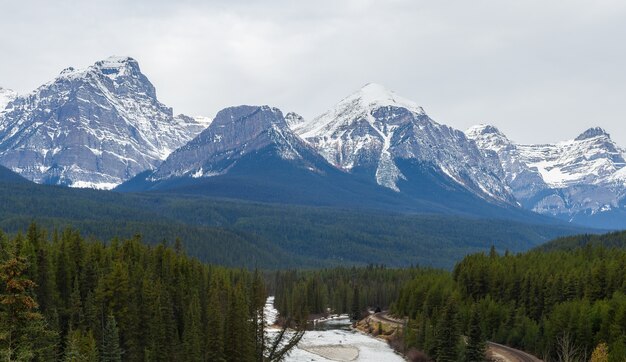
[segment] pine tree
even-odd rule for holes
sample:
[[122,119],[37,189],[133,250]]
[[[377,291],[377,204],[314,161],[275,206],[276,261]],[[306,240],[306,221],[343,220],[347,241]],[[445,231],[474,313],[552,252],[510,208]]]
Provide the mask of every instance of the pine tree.
[[88,331],[82,335],[80,348],[82,353],[84,357],[84,362],[98,362],[98,352],[96,340],[92,332]]
[[10,248],[6,260],[0,264],[0,284],[2,288],[0,292],[0,356],[4,361],[25,360],[31,360],[53,348],[53,333],[47,329],[44,317],[38,312],[38,305],[33,296],[33,290],[35,283],[24,275],[28,267],[27,261],[22,257],[17,256]]
[[241,284],[237,284],[233,289],[229,298],[230,304],[226,321],[226,335],[224,340],[225,344],[225,354],[231,362],[244,362],[254,360],[254,352],[253,339],[251,335],[251,326],[249,322],[250,316],[248,306],[246,305],[244,292]]
[[255,270],[252,282],[252,310],[254,334],[254,353],[257,358],[257,361],[263,361],[263,355],[266,348],[265,342],[266,342],[265,328],[266,324],[264,310],[266,296],[266,292],[262,278],[258,270]]
[[84,357],[81,353],[80,348],[81,340],[81,336],[80,331],[76,330],[74,331],[70,330],[67,336],[66,341],[66,346],[63,361],[66,362],[79,362],[84,361]]
[[355,321],[359,320],[361,316],[360,297],[359,292],[359,288],[356,286],[354,286],[353,291],[353,295],[351,313],[351,319]]
[[116,321],[113,315],[108,316],[103,336],[101,351],[101,362],[121,362],[123,353],[120,347],[119,333]]
[[446,305],[438,322],[435,333],[435,354],[437,362],[454,362],[458,361],[458,345],[460,338],[460,334],[458,330],[457,311],[456,302],[451,299]]
[[465,354],[465,362],[481,362],[486,361],[486,340],[482,331],[480,314],[478,308],[474,306],[470,320],[469,331],[467,335],[467,344]]
[[201,362],[203,358],[202,348],[203,344],[203,338],[200,325],[200,305],[198,295],[194,293],[185,314],[184,322],[183,339],[182,338],[183,343],[184,357],[185,361],[196,362]]
[[222,322],[222,308],[219,300],[218,289],[213,285],[209,291],[209,296],[207,316],[207,333],[206,356],[208,361],[220,362],[225,361],[224,354],[224,342],[223,338],[224,328]]

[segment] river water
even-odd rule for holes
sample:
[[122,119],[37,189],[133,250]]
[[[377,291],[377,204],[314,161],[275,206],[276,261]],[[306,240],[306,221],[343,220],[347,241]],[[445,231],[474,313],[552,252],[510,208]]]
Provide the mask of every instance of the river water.
[[[337,361],[387,362],[405,361],[402,357],[395,353],[385,342],[362,333],[351,329],[349,320],[347,316],[317,323],[311,330],[306,331],[304,336],[296,348],[291,352],[286,361],[298,362]],[[273,297],[268,297],[265,309],[267,318],[272,324],[278,314],[273,306]]]

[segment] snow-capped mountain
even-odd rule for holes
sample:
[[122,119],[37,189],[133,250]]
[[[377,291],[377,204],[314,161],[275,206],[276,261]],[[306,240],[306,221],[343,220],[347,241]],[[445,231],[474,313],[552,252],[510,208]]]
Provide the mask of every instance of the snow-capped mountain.
[[210,120],[183,116],[174,116],[172,110],[158,101],[155,88],[141,71],[136,60],[128,57],[110,57],[84,69],[66,68],[57,78],[26,95],[18,96],[4,112],[0,113],[0,163],[25,177],[38,183],[60,184],[76,187],[112,188],[146,169],[154,169],[174,150],[185,144],[203,130]]
[[333,108],[315,119],[297,123],[293,127],[294,131],[313,145],[327,161],[341,169],[354,174],[362,174],[373,178],[380,185],[401,193],[404,185],[421,182],[416,175],[411,174],[417,168],[423,179],[425,172],[432,181],[440,176],[459,185],[466,190],[486,200],[516,204],[505,183],[498,178],[502,171],[498,163],[484,157],[481,151],[462,132],[435,122],[415,103],[401,97],[377,84],[367,84],[362,89],[342,100]]
[[219,112],[209,127],[188,143],[171,154],[150,177],[151,182],[176,177],[209,177],[225,174],[238,163],[238,161],[252,153],[258,152],[270,147],[275,151],[277,156],[285,160],[300,162],[311,170],[315,170],[315,165],[310,160],[310,154],[316,155],[314,150],[290,130],[280,110],[266,106],[239,106],[225,109]]
[[479,125],[469,129],[465,132],[484,152],[486,157],[496,157],[501,162],[505,175],[505,179],[515,195],[525,207],[540,213],[553,215],[575,220],[582,215],[591,215],[623,208],[626,180],[626,152],[617,145],[602,128],[590,128],[574,139],[555,144],[537,145],[520,145],[511,141],[493,126]]
[[8,104],[17,98],[17,94],[14,90],[7,89],[0,87],[0,112],[1,112],[6,108]]

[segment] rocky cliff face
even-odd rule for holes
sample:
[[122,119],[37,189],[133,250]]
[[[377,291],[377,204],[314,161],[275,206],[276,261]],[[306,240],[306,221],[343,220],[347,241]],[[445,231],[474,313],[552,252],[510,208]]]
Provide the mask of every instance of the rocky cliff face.
[[184,116],[174,116],[172,110],[158,101],[155,88],[140,70],[139,65],[134,59],[126,57],[112,57],[81,70],[67,68],[57,78],[28,94],[15,98],[0,115],[0,163],[27,178],[38,183],[58,184],[76,187],[112,188],[142,171],[155,168],[174,150],[183,145],[204,129],[208,122]]

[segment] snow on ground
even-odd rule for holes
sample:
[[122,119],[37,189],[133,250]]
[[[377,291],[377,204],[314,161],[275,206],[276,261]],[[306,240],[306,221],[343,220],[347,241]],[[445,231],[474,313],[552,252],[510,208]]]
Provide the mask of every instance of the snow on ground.
[[264,307],[264,313],[266,324],[266,325],[271,326],[277,321],[278,317],[278,312],[274,307],[274,303],[275,297],[273,296],[269,296],[266,301],[266,303]]
[[405,361],[402,357],[397,354],[388,346],[386,342],[353,330],[326,330],[324,331],[307,331],[297,347],[286,359],[286,361],[298,362],[313,361],[341,361],[384,362]]
[[[353,361],[370,362],[386,362],[405,361],[402,357],[397,354],[383,341],[349,328],[350,322],[347,317],[341,316],[317,323],[325,325],[325,330],[317,330],[307,331],[298,345],[285,360],[289,362],[326,362],[330,361],[341,362]],[[268,324],[276,320],[278,313],[273,305],[274,297],[269,297],[266,302],[265,311]]]

